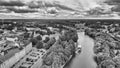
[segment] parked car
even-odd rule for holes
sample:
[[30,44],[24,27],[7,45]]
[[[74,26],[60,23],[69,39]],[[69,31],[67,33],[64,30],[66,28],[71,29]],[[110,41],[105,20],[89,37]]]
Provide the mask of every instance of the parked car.
[[39,55],[41,54],[38,52],[33,52],[30,54]]
[[21,68],[31,68],[31,66],[35,63],[29,62],[24,62],[18,67]]
[[36,51],[41,52],[45,52],[47,50],[43,49],[39,49]]
[[35,57],[41,58],[40,57],[40,56],[36,54],[30,54],[30,56]]
[[39,56],[29,56],[27,59],[26,57],[26,61],[35,62],[39,59]]

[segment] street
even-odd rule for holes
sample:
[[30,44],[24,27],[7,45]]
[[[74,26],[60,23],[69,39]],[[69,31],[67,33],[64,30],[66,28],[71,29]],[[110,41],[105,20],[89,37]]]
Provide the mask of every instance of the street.
[[[26,58],[30,57],[30,53],[31,55],[34,51],[35,53],[37,49],[36,48],[32,48],[34,49],[28,54],[24,57],[23,56],[23,60],[22,58],[17,64],[16,63],[14,67],[11,68],[19,68],[22,63],[26,61]],[[42,52],[40,52],[39,55],[39,57],[36,62],[32,62],[35,63],[30,67],[33,68],[40,68],[40,67],[42,63],[42,55],[43,57]]]

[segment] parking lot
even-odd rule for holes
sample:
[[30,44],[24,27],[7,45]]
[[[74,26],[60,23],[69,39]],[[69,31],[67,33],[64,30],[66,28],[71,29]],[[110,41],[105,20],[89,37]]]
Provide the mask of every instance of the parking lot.
[[40,68],[40,67],[42,63],[42,56],[47,52],[43,49],[39,49],[33,48],[33,50],[21,60],[13,67],[11,68]]

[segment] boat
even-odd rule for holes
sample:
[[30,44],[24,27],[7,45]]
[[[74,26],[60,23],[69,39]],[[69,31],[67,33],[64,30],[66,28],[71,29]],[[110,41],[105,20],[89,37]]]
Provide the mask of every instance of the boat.
[[82,53],[81,52],[81,46],[80,44],[77,48],[75,53],[78,54]]

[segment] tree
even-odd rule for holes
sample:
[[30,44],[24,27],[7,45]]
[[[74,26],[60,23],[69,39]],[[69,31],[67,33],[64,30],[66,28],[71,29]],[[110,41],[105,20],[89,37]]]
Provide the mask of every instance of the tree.
[[56,54],[60,57],[58,57],[59,59],[59,63],[62,65],[66,63],[66,61],[70,60],[68,59],[70,58],[66,56],[63,52],[60,52]]
[[58,37],[60,38],[59,39],[62,41],[66,41],[66,36],[62,35]]
[[46,37],[45,40],[42,41],[45,43],[46,43],[51,39],[48,37]]
[[40,41],[41,39],[42,41],[42,37],[39,35],[35,38]]
[[78,36],[76,32],[72,37],[71,37],[74,42],[77,42],[78,38]]
[[53,34],[52,33],[49,29],[45,29],[47,30],[47,35]]
[[45,43],[44,46],[44,47],[47,51],[51,46],[49,44]]
[[64,65],[66,62],[67,61],[69,60],[71,54],[72,56],[75,51],[75,41],[77,41],[76,38],[75,33],[72,32],[74,31],[69,31],[71,32],[68,32],[64,35],[59,38],[60,39],[56,41],[56,39],[54,38],[50,38],[49,42],[48,40],[46,44],[45,42],[44,48],[46,49],[49,49],[45,55],[43,57],[43,64],[49,66],[50,67],[54,66],[56,68],[60,66],[60,65]]
[[64,50],[64,56],[65,54],[68,58],[71,54],[71,53],[67,48],[65,49]]
[[111,60],[105,60],[100,63],[102,64],[99,64],[99,68],[109,68],[110,67],[115,68],[115,63]]
[[116,68],[120,68],[120,56],[119,55],[115,57],[114,56],[113,60],[116,64]]
[[24,32],[24,38],[29,38],[29,36],[30,34],[26,32],[25,34]]
[[44,46],[45,49],[49,49],[56,41],[56,39],[55,38],[51,38]]
[[49,66],[52,65],[52,64],[54,60],[53,59],[55,54],[56,53],[52,52],[50,54],[43,58],[43,62],[44,64]]
[[103,55],[99,54],[96,56],[95,62],[96,60],[97,64],[99,64],[103,61],[106,60],[111,59],[111,56],[110,58],[108,54],[101,54]]
[[30,41],[32,42],[33,47],[37,44],[38,40],[34,38],[33,37]]
[[39,41],[36,45],[36,48],[40,49],[43,48],[43,42]]

